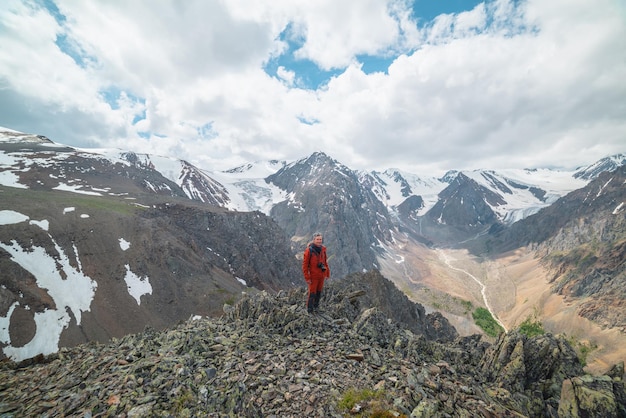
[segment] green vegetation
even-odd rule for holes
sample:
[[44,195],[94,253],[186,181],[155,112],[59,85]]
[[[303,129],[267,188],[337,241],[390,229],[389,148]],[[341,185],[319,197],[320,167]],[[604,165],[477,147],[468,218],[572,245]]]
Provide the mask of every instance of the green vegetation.
[[536,315],[529,315],[518,327],[519,332],[529,337],[533,337],[539,335],[544,335],[545,331],[541,322],[537,319]]
[[478,326],[489,336],[496,337],[505,330],[500,326],[487,309],[480,307],[472,313],[472,316],[477,326]]
[[567,340],[576,352],[579,360],[582,366],[585,367],[587,364],[587,358],[590,353],[598,348],[597,344],[593,342],[586,341],[582,341],[572,336]]
[[35,212],[42,207],[47,211],[51,207],[57,207],[61,208],[70,207],[77,207],[77,210],[100,210],[128,215],[143,209],[142,207],[137,205],[135,200],[129,200],[119,196],[100,196],[88,195],[77,193],[58,191],[48,191],[25,189],[2,187],[3,199],[9,209],[13,206],[18,212],[20,207],[28,207],[30,210],[28,215],[37,216],[30,212]]
[[382,392],[374,390],[369,389],[365,389],[359,390],[353,388],[349,388],[343,395],[340,399],[338,403],[339,408],[348,410],[352,410],[357,404],[379,398],[382,396]]
[[370,417],[383,418],[402,417],[406,418],[407,415],[399,414],[393,410],[392,402],[387,399],[387,393],[383,390],[362,389],[360,390],[353,388],[349,389],[339,398],[337,406],[342,410],[346,411],[349,415],[357,418]]
[[190,412],[188,408],[192,404],[194,397],[190,390],[184,387],[177,395],[175,399],[173,400],[174,414],[179,417],[185,417],[190,416]]

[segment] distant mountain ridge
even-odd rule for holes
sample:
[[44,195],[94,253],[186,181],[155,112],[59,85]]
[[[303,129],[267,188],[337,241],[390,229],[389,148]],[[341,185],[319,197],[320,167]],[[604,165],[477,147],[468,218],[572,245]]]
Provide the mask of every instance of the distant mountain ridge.
[[[418,241],[435,245],[450,245],[484,233],[494,225],[510,225],[533,214],[555,202],[560,197],[584,186],[604,169],[611,169],[624,163],[623,154],[607,158],[573,172],[546,169],[450,171],[440,178],[420,176],[394,169],[377,172],[356,171],[320,152],[290,163],[285,161],[252,162],[226,171],[212,171],[198,168],[187,162],[173,158],[115,150],[84,150],[63,147],[68,152],[82,153],[99,161],[100,168],[91,163],[94,173],[102,170],[101,163],[129,165],[134,169],[160,174],[159,178],[145,179],[139,188],[165,195],[177,196],[240,212],[259,211],[273,218],[286,232],[296,253],[304,247],[313,231],[323,231],[332,247],[341,249],[335,272],[340,275],[364,269],[377,268],[376,258],[384,245],[402,230]],[[14,141],[34,140],[41,141],[40,137],[6,130],[0,137],[8,147]],[[6,162],[5,172],[11,172],[10,167],[31,163],[22,159]],[[91,186],[100,195],[98,181],[95,177]],[[49,142],[49,146],[60,152],[62,146]],[[48,154],[52,160],[63,154]],[[142,176],[127,174],[128,180]],[[10,179],[8,185],[20,183]]]
[[573,175],[575,178],[579,178],[587,180],[592,180],[596,178],[604,172],[611,172],[622,166],[626,165],[626,154],[621,153],[612,156],[606,157],[586,167],[579,168]]

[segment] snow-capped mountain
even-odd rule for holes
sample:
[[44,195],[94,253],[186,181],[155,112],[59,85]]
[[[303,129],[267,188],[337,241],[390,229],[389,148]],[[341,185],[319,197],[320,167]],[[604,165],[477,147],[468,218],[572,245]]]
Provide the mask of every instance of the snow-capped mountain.
[[412,196],[418,196],[422,199],[423,203],[414,213],[418,216],[422,215],[435,205],[438,200],[438,195],[444,188],[448,186],[449,181],[433,177],[426,177],[393,168],[380,172],[376,171],[366,172],[361,172],[361,182],[367,187],[371,188],[384,205],[393,210]]
[[[600,172],[612,170],[626,162],[624,154],[606,158],[574,172],[545,169],[521,170],[515,169],[458,171],[452,170],[442,177],[424,176],[395,169],[381,171],[354,171],[335,161],[335,165],[346,173],[356,176],[360,185],[374,194],[391,215],[415,221],[425,216],[442,225],[467,226],[485,224],[479,218],[487,216],[490,221],[511,224],[524,218],[555,202],[558,198],[585,185]],[[284,161],[258,161],[225,171],[213,171],[196,167],[184,161],[168,157],[109,149],[80,149],[54,144],[45,137],[21,133],[3,128],[0,134],[0,140],[7,144],[29,141],[51,148],[50,152],[37,155],[13,153],[4,157],[3,165],[24,167],[34,164],[48,164],[77,155],[91,158],[95,161],[92,167],[82,167],[83,172],[97,171],[100,164],[121,164],[129,169],[151,169],[179,187],[187,198],[236,211],[260,211],[268,216],[279,203],[291,201],[294,205],[294,190],[296,183],[273,181],[269,179],[291,165],[305,164],[314,165],[316,160],[308,157],[291,163]],[[459,219],[446,218],[445,213],[461,213],[450,205],[464,205],[470,197],[465,191],[463,197],[448,188],[457,189],[467,182],[474,183],[470,188],[479,194],[475,197],[486,205],[481,214],[473,216],[467,207],[464,211],[467,215]],[[70,184],[58,184],[57,187],[89,193],[103,193],[94,178],[91,184],[80,185],[80,180],[73,178]],[[157,193],[176,193],[168,181],[144,179],[141,186]],[[5,179],[2,184],[20,185],[15,171],[5,169],[2,173]],[[58,173],[61,179],[68,173]],[[136,177],[128,173],[127,178]],[[456,196],[459,200],[450,200]],[[44,183],[49,180],[39,179]]]
[[381,201],[392,210],[398,207],[410,196],[419,196],[424,204],[413,211],[412,216],[423,216],[442,200],[441,193],[458,179],[460,173],[466,181],[472,180],[486,193],[494,193],[491,198],[485,200],[499,221],[509,224],[524,218],[553,203],[560,197],[585,185],[588,181],[574,177],[574,172],[545,169],[524,170],[518,169],[457,171],[451,171],[441,178],[424,177],[394,169],[368,173],[373,181],[363,176],[364,180],[375,192]]
[[626,165],[626,154],[622,153],[607,157],[606,157],[586,167],[579,168],[574,174],[573,177],[587,180],[592,180],[599,176],[602,172],[609,171],[613,171],[619,167]]

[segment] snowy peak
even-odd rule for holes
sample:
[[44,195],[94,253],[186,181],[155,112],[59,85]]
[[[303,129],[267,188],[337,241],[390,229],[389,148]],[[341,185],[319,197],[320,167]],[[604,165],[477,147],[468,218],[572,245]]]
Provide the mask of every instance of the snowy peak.
[[194,166],[185,161],[182,161],[182,166],[178,184],[179,184],[189,198],[216,206],[224,207],[228,206],[230,200],[227,189],[220,183],[207,175]]
[[55,144],[44,136],[26,134],[0,128],[0,167],[3,173],[0,179],[0,184],[13,187],[54,189],[94,195],[116,195],[142,192],[180,197],[184,197],[220,207],[228,207],[230,203],[228,191],[224,186],[196,167],[185,161],[173,158],[147,154],[142,154],[116,149],[82,149]]
[[309,156],[286,165],[275,173],[267,177],[267,182],[275,185],[281,189],[290,192],[297,192],[309,187],[318,187],[326,185],[332,185],[337,175],[346,176],[355,176],[354,172],[347,167],[322,152],[315,152]]
[[264,178],[274,173],[286,165],[288,162],[276,160],[270,160],[268,161],[257,161],[253,163],[248,163],[222,172],[225,174],[235,176],[242,178]]
[[621,153],[601,159],[595,163],[576,171],[573,177],[588,180],[594,180],[600,173],[607,171],[611,172],[622,166],[626,165],[626,154]]
[[497,220],[495,213],[492,208],[503,205],[506,203],[500,194],[487,187],[480,184],[471,178],[460,172],[452,183],[439,194],[439,200],[435,206],[428,212],[427,216],[432,219],[441,224],[465,227],[466,226],[473,227],[487,225]]
[[9,129],[4,127],[0,127],[0,142],[11,143],[29,143],[50,144],[54,144],[51,140],[46,137],[42,135],[34,135],[21,132]]
[[[497,200],[494,196],[486,201],[500,222],[511,223],[530,215],[551,204],[560,197],[572,191],[585,186],[586,181],[574,178],[571,172],[543,169],[530,170],[510,169],[503,170],[482,170],[464,171],[456,174],[457,181],[461,176],[470,178],[485,189],[498,196]],[[451,185],[456,181],[452,180]]]
[[[435,177],[423,177],[396,169],[388,169],[382,172],[374,171],[367,173],[362,173],[361,178],[362,183],[373,191],[386,206],[393,210],[403,203],[406,199],[410,198],[414,201],[413,197],[418,197],[422,204],[419,212],[424,212],[431,208],[438,201],[438,194],[448,185]],[[410,206],[415,210],[415,205],[413,202]]]
[[459,173],[459,171],[455,170],[448,170],[439,180],[442,182],[450,184],[457,176]]

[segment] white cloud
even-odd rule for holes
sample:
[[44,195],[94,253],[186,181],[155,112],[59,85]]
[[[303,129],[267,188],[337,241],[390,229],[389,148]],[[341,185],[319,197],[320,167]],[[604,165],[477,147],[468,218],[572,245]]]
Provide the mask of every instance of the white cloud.
[[[626,13],[619,0],[489,1],[460,13],[443,15],[418,27],[406,1],[309,2],[289,0],[267,2],[233,1],[161,1],[157,3],[56,1],[63,20],[28,1],[9,0],[0,7],[0,107],[0,126],[46,135],[58,142],[80,146],[110,146],[179,157],[210,169],[227,168],[251,159],[295,159],[320,149],[353,168],[382,168],[393,166],[410,170],[515,166],[578,165],[624,150],[626,79]],[[300,36],[299,50],[290,52],[317,63],[322,69],[338,68],[342,71],[318,91],[302,89],[300,69],[283,64],[274,79],[263,71],[263,65],[285,52],[286,44],[278,38],[289,24],[291,34]],[[356,58],[360,54],[382,55],[392,53],[397,57],[387,73],[364,74]],[[67,55],[54,41],[64,38]]]
[[280,79],[286,82],[288,86],[294,86],[296,80],[296,76],[294,71],[290,71],[285,68],[286,67],[280,66],[277,71],[277,75],[278,75]]

